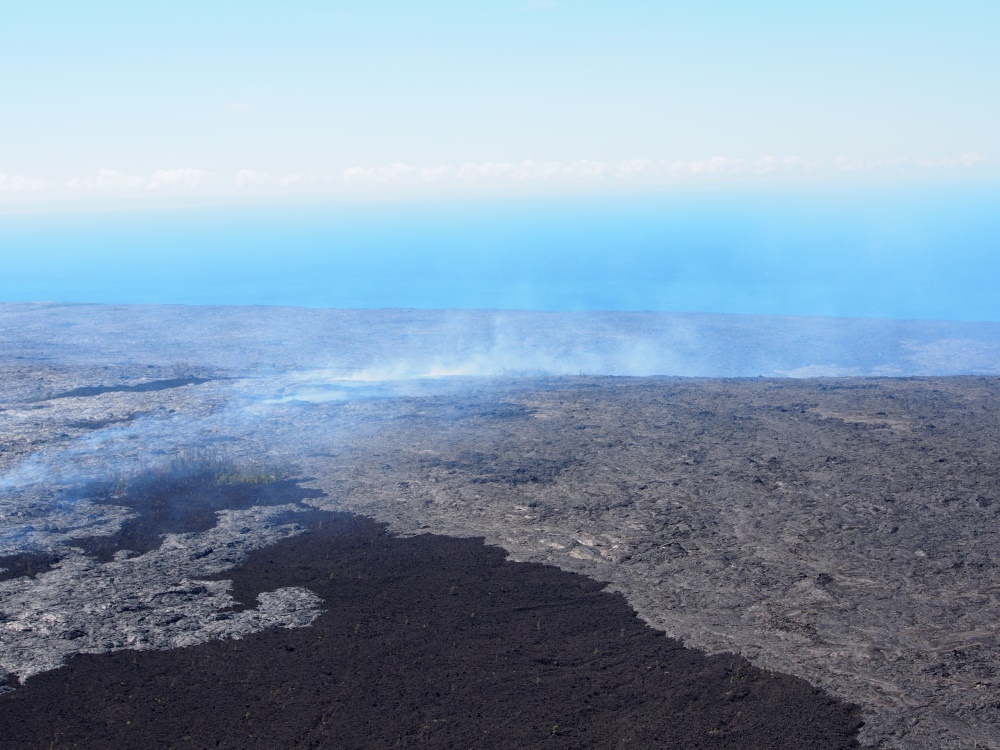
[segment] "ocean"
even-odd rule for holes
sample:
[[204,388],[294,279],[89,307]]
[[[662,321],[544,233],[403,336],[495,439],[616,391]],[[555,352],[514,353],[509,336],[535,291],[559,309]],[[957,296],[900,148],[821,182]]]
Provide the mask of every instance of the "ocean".
[[722,190],[631,195],[308,203],[121,210],[57,210],[0,216],[0,301],[265,305],[349,308],[624,310],[1000,321],[1000,190],[994,187],[882,188]]

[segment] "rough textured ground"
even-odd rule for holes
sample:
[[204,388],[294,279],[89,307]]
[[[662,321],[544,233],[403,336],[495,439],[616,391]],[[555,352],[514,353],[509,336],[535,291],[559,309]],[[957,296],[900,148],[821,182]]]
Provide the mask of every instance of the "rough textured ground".
[[[21,339],[6,330],[18,353],[0,363],[0,555],[32,554],[37,570],[14,570],[0,584],[0,667],[16,674],[35,663],[46,670],[77,653],[99,654],[133,648],[128,634],[141,632],[140,648],[267,632],[270,625],[312,623],[321,605],[294,590],[229,626],[218,618],[234,601],[222,581],[182,586],[170,570],[190,570],[189,581],[229,575],[245,556],[300,533],[292,508],[265,506],[222,512],[216,527],[172,534],[161,547],[114,559],[86,554],[84,540],[121,534],[131,508],[79,492],[90,480],[129,476],[201,453],[243,466],[284,466],[326,495],[304,501],[328,509],[354,511],[388,523],[395,533],[484,537],[519,560],[541,562],[610,582],[651,626],[706,652],[738,652],[760,667],[796,675],[863,709],[862,742],[887,748],[1000,748],[1000,650],[997,635],[1000,533],[1000,382],[995,377],[743,379],[564,377],[459,378],[374,384],[341,379],[354,367],[409,376],[418,371],[392,366],[391,354],[420,350],[419,335],[408,343],[403,331],[425,330],[434,347],[457,342],[474,365],[477,346],[429,315],[385,314],[386,338],[332,338],[291,362],[293,343],[268,343],[285,325],[291,336],[317,330],[291,312],[268,314],[262,344],[250,339],[252,313],[239,312],[231,351],[198,326],[198,315],[166,311],[168,325],[92,309],[66,329],[56,327],[73,309],[20,309]],[[931,327],[870,337],[862,346],[848,328],[804,324],[781,368],[817,373],[836,359],[808,359],[807,332],[841,330],[858,372],[989,371],[997,363],[990,339]],[[724,372],[732,351],[755,363],[768,359],[751,342],[749,351],[719,345],[705,362]],[[83,608],[75,570],[84,571],[113,606]],[[633,333],[602,317],[598,340],[621,351]],[[137,625],[129,601],[159,601],[164,618]],[[580,333],[560,337],[544,326],[536,338],[571,353]],[[191,350],[193,362],[178,362],[184,336],[205,335]],[[714,321],[717,344],[737,330]]]
[[[92,366],[94,377],[114,377],[119,364],[150,369],[150,378],[172,379],[216,373],[265,374],[296,368],[326,368],[343,373],[365,370],[386,377],[402,377],[432,371],[472,375],[515,373],[708,376],[880,376],[1000,374],[1000,323],[633,312],[548,312],[477,310],[352,310],[246,306],[122,305],[0,303],[0,348],[4,365],[28,362],[61,365]],[[27,391],[39,386],[51,387],[49,394],[108,382],[57,384],[57,376],[47,383],[30,380],[19,385]]]
[[602,592],[600,583],[552,567],[506,562],[503,551],[478,542],[426,535],[395,539],[367,520],[314,512],[305,533],[251,554],[242,566],[224,575],[234,580],[233,595],[243,603],[270,589],[294,587],[316,592],[327,610],[309,628],[269,629],[243,638],[172,650],[132,651],[73,658],[65,668],[32,678],[23,687],[0,698],[0,747],[7,748],[377,748],[405,747],[468,748],[855,748],[859,712],[793,678],[761,671],[735,656],[704,657],[643,624],[621,597]]

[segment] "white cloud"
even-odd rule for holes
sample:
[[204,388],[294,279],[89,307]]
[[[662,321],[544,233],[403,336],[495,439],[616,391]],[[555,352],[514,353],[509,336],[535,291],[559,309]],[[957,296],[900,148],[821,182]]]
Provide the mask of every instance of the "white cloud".
[[46,183],[40,180],[29,178],[23,176],[0,173],[0,192],[32,192],[42,190],[46,187]]
[[211,177],[212,173],[204,170],[192,168],[175,168],[155,171],[145,185],[146,189],[153,190],[162,188],[189,187],[197,187],[203,184]]
[[831,161],[802,159],[796,156],[765,156],[752,160],[719,156],[696,160],[658,160],[636,159],[613,162],[582,160],[567,162],[538,162],[531,160],[516,162],[466,162],[460,165],[414,166],[399,162],[381,166],[356,166],[343,170],[342,181],[348,185],[407,185],[416,186],[435,183],[517,183],[550,181],[583,183],[618,182],[666,182],[682,180],[741,177],[792,176],[801,174],[874,173],[900,172],[920,168],[969,168],[988,162],[988,158],[978,154],[966,154],[957,158],[916,161],[906,157],[896,157],[873,160],[853,159],[843,156]]
[[275,175],[248,169],[242,169],[237,172],[234,180],[237,186],[242,188],[251,187],[262,187],[271,186],[286,187],[304,182],[305,178],[300,174]]
[[756,159],[753,163],[753,173],[758,174],[787,173],[792,173],[806,169],[812,169],[819,165],[817,162],[808,162],[798,157],[792,156],[786,156],[780,158],[770,155]]
[[259,173],[253,170],[246,169],[242,169],[237,172],[235,179],[237,186],[242,187],[251,186],[259,184],[263,176]]
[[343,171],[343,181],[348,184],[425,184],[451,181],[468,182],[500,181],[517,182],[566,179],[585,180],[597,180],[612,176],[615,166],[609,163],[590,160],[579,160],[571,162],[538,162],[528,160],[520,162],[466,162],[458,166],[444,165],[416,167],[400,163],[374,167],[351,167]]
[[163,188],[184,188],[197,187],[204,184],[213,174],[205,170],[190,168],[156,170],[148,177],[129,175],[110,169],[102,169],[95,175],[70,179],[65,185],[72,190],[133,190],[142,189],[153,190]]
[[458,169],[457,176],[460,180],[470,181],[493,180],[520,181],[544,179],[550,179],[558,174],[564,168],[558,163],[539,163],[529,160],[520,163],[498,162],[492,162],[478,163],[466,162]]
[[975,153],[965,153],[960,158],[960,162],[963,167],[971,167],[989,161],[988,157]]
[[874,160],[864,160],[850,159],[844,156],[839,157],[833,161],[834,168],[846,172],[904,172],[912,169],[923,170],[949,170],[973,168],[990,162],[989,157],[974,153],[967,153],[960,156],[931,159],[914,159],[907,157],[886,158]]
[[970,168],[981,165],[989,161],[988,157],[975,153],[967,153],[957,157],[950,157],[935,159],[926,159],[915,162],[917,166],[924,168],[951,169]]
[[106,167],[91,175],[48,181],[0,172],[0,195],[41,191],[95,191],[118,192],[141,191],[183,191],[209,187],[215,190],[276,191],[292,187],[336,190],[335,186],[408,188],[519,185],[623,185],[652,186],[723,180],[777,180],[808,176],[814,179],[862,179],[870,175],[933,175],[951,171],[996,170],[997,160],[972,152],[951,157],[918,159],[904,156],[873,159],[843,157],[811,160],[792,155],[766,155],[750,159],[718,155],[703,159],[683,160],[632,159],[612,161],[581,159],[570,161],[490,161],[429,165],[413,165],[401,162],[379,165],[351,166],[333,175],[272,173],[244,167],[225,179],[207,170],[191,167],[160,169],[146,175],[126,174]]
[[569,162],[538,162],[531,160],[519,162],[467,162],[458,166],[448,165],[417,167],[401,163],[370,167],[353,167],[343,170],[343,181],[349,185],[368,184],[415,185],[450,181],[465,182],[523,182],[542,181],[599,182],[611,180],[647,179],[665,179],[694,176],[738,174],[746,170],[747,163],[743,160],[718,156],[707,160],[685,161],[656,161],[636,159],[617,162],[608,162],[592,160],[577,160]]
[[128,176],[111,169],[102,169],[96,174],[98,175],[72,179],[67,182],[67,187],[76,190],[128,189],[143,187],[146,183],[145,178]]
[[239,102],[232,102],[227,105],[225,109],[232,111],[246,111],[250,109],[250,107],[248,104]]
[[[369,183],[388,184],[419,181],[420,170],[401,163],[394,163],[387,165],[372,167],[351,167],[344,170],[343,175],[345,184],[360,184]],[[437,168],[430,168],[433,173],[434,169],[451,171],[450,167],[441,167]]]
[[743,159],[733,159],[721,156],[716,156],[704,161],[679,162],[681,174],[689,174],[693,176],[706,175],[713,175],[736,174],[744,171],[747,165]]
[[872,160],[865,160],[851,159],[845,156],[839,156],[833,162],[834,168],[843,172],[873,172],[902,171],[913,164],[908,157],[897,157]]

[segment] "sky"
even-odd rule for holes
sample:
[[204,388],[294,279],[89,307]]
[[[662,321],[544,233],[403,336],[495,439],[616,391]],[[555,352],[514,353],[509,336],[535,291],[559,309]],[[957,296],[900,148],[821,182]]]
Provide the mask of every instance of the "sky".
[[379,198],[389,196],[551,194],[775,185],[994,183],[1000,178],[1000,5],[995,0],[794,2],[773,0],[690,3],[619,0],[340,1],[178,0],[168,3],[37,1],[5,4],[0,16],[0,210],[62,206],[170,205],[178,202]]
[[0,301],[136,302],[446,308],[615,309],[1000,321],[1000,43],[1000,4],[996,0],[789,2],[586,0],[367,0],[176,0],[163,2],[33,0],[0,9]]

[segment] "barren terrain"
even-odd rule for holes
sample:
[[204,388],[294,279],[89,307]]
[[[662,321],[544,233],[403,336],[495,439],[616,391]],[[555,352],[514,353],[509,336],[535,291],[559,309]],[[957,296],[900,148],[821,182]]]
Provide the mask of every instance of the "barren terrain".
[[[1000,495],[1000,380],[992,376],[868,378],[877,367],[910,373],[921,364],[898,359],[860,366],[860,375],[840,378],[699,378],[507,375],[371,381],[344,379],[347,364],[324,370],[315,355],[286,367],[249,365],[246,360],[178,363],[156,353],[156,341],[113,354],[121,339],[93,328],[87,355],[42,359],[41,333],[22,334],[17,355],[6,358],[0,413],[0,554],[8,571],[0,585],[0,668],[28,681],[4,698],[25,706],[32,689],[119,654],[154,654],[320,628],[331,596],[306,582],[266,575],[253,596],[240,594],[239,572],[268,551],[309,538],[302,521],[313,509],[356,513],[387,523],[392,534],[478,537],[507,551],[512,561],[543,563],[610,584],[650,627],[705,653],[739,653],[759,668],[800,678],[862,711],[861,743],[888,748],[1000,747],[1000,653],[996,634]],[[166,538],[143,532],[135,505],[96,493],[93,482],[130,481],[163,467],[206,458],[237,467],[280,467],[308,493],[209,507],[193,526],[169,507],[157,510]],[[344,354],[356,369],[373,365],[367,344]],[[921,352],[972,351],[927,340]],[[781,368],[808,368],[808,360],[787,360]],[[989,343],[974,348],[983,370]]]

